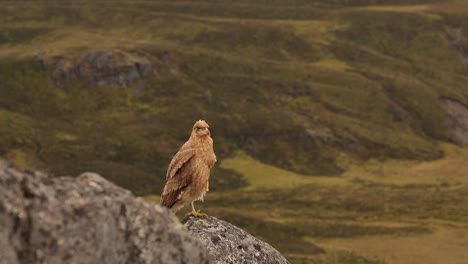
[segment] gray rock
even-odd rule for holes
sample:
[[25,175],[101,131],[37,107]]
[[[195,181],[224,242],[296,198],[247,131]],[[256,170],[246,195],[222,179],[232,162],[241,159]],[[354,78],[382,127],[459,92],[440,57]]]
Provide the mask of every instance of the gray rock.
[[[56,58],[56,62],[52,66],[52,78],[56,85],[64,88],[67,84],[77,80],[83,81],[95,85],[107,85],[115,87],[128,87],[135,83],[144,77],[158,73],[158,67],[144,56],[136,54],[118,51],[111,52],[107,51],[91,51],[78,58],[65,58],[67,57]],[[44,59],[40,60],[43,65],[47,65],[50,63],[43,63]]]
[[268,244],[256,238],[235,226],[214,217],[209,216],[199,218],[191,217],[184,220],[184,226],[191,232],[193,236],[200,240],[208,250],[210,255],[219,263],[231,263],[229,264],[242,263],[282,264],[288,262],[278,251]]
[[465,45],[467,37],[463,34],[463,32],[462,28],[457,28],[447,27],[446,30],[446,37],[449,42],[455,50],[460,58],[464,65],[468,66],[468,50],[466,50]]
[[207,250],[188,233],[169,210],[135,197],[130,192],[115,185],[95,173],[85,173],[76,178],[66,177],[53,178],[43,173],[27,171],[13,167],[0,159],[0,263],[113,263],[211,263]]
[[440,103],[442,110],[446,113],[447,119],[448,129],[451,135],[453,140],[458,144],[462,146],[468,146],[468,107],[462,103],[456,100],[448,98],[441,98]]

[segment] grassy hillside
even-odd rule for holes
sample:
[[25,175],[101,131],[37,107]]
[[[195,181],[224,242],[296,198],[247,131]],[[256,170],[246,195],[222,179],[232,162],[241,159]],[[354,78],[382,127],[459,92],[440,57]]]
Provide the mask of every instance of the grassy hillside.
[[[466,232],[466,216],[456,208],[466,191],[466,150],[449,144],[454,142],[439,100],[446,97],[468,105],[468,4],[463,1],[412,0],[264,1],[188,1],[50,2],[3,2],[0,8],[0,155],[25,167],[42,169],[57,175],[76,175],[83,171],[96,171],[139,195],[156,195],[162,190],[166,168],[172,156],[187,138],[194,120],[205,119],[210,123],[219,161],[212,174],[209,211],[245,228],[276,246],[295,263],[381,263],[389,261],[389,255],[371,239],[383,237],[391,243],[421,238],[432,241],[453,231],[451,224]],[[125,87],[101,85],[75,77],[90,69],[74,66],[96,50],[108,54],[125,54],[126,63],[137,57],[143,57],[152,62],[153,72]],[[358,246],[373,243],[376,247],[367,251]],[[398,263],[411,263],[409,254]],[[457,256],[445,263],[457,263]]]
[[[342,177],[336,178],[293,174],[254,160],[241,152],[231,158],[222,161],[221,166],[236,170],[245,177],[250,185],[241,191],[230,191],[210,193],[205,203],[197,206],[208,213],[227,219],[266,240],[286,255],[291,263],[463,263],[468,255],[464,249],[468,233],[467,197],[468,191],[468,150],[444,144],[443,147],[446,157],[437,161],[420,162],[409,160],[389,160],[385,161],[371,160],[352,167]],[[158,197],[147,197],[151,200],[158,200]]]

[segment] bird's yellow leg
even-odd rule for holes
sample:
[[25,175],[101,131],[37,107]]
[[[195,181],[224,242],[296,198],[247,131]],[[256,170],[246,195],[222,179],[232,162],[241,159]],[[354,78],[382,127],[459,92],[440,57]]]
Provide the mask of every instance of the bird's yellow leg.
[[188,217],[192,216],[197,217],[207,217],[207,215],[203,213],[200,213],[200,210],[198,211],[195,210],[194,206],[194,202],[193,200],[191,204],[192,208],[192,211],[185,215]]

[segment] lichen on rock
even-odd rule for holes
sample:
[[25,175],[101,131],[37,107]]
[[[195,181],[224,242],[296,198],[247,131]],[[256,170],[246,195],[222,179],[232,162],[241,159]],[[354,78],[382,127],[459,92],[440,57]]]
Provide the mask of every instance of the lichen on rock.
[[196,238],[204,244],[210,254],[218,264],[225,263],[235,264],[239,263],[284,264],[288,262],[279,252],[270,245],[256,238],[239,228],[229,223],[214,217],[209,216],[207,217],[191,217],[187,218],[183,221],[184,225],[192,234]]

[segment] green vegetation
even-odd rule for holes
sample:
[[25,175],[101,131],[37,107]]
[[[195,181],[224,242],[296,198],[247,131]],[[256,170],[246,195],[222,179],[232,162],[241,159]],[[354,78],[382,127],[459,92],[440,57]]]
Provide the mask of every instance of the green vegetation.
[[[150,195],[148,199],[157,201],[164,183],[166,167],[172,156],[186,139],[194,121],[205,118],[210,124],[219,161],[213,170],[208,197],[203,209],[242,227],[278,248],[294,263],[414,263],[414,259],[421,258],[421,263],[431,263],[426,255],[453,263],[468,258],[459,247],[440,250],[441,243],[467,244],[453,236],[453,232],[467,233],[467,150],[448,144],[453,141],[438,99],[448,97],[468,105],[466,60],[468,47],[468,4],[463,1],[407,0],[263,1],[207,1],[128,1],[95,3],[91,1],[4,2],[0,7],[0,155],[24,167],[42,169],[56,175],[76,175],[84,171],[96,171],[139,195]],[[155,65],[155,72],[127,87],[97,86],[78,79],[56,86],[57,63],[76,61],[92,51],[132,54],[145,57]],[[386,245],[401,245],[412,249],[390,258]],[[422,242],[433,251],[425,255],[411,246]]]
[[[263,238],[286,255],[293,263],[406,263],[412,259],[420,259],[425,263],[433,258],[446,259],[448,263],[456,263],[462,256],[456,252],[463,251],[462,246],[454,246],[455,241],[465,241],[466,237],[458,240],[455,233],[468,234],[467,186],[468,156],[466,150],[444,145],[446,158],[437,161],[421,162],[409,160],[370,161],[353,165],[342,177],[314,177],[294,174],[256,161],[242,153],[221,162],[221,167],[233,168],[244,175],[250,185],[241,191],[230,191],[210,193],[206,202],[196,207],[241,226],[258,237]],[[446,244],[453,245],[445,251],[441,251],[439,247]],[[426,250],[430,248],[431,253],[422,253],[422,247]],[[223,177],[215,174],[212,178]],[[286,178],[291,178],[291,182],[287,182]]]

